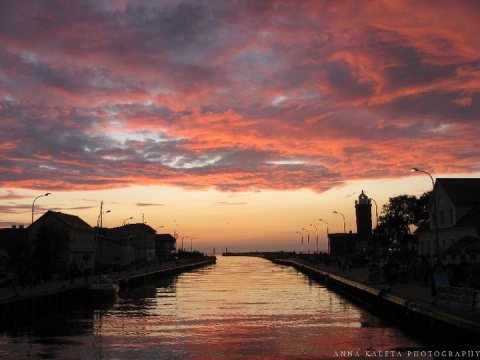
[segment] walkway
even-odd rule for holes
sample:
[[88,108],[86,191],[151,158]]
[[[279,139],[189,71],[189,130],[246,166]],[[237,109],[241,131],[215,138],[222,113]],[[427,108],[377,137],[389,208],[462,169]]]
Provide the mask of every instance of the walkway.
[[323,264],[313,265],[304,261],[305,265],[311,266],[323,271],[340,276],[369,286],[376,289],[381,290],[388,294],[394,295],[405,300],[425,308],[444,312],[449,314],[478,322],[480,327],[480,311],[472,312],[468,306],[461,309],[451,305],[437,301],[437,298],[432,296],[432,291],[431,287],[420,283],[404,282],[397,282],[393,285],[386,282],[369,282],[369,272],[368,268],[352,268],[351,272],[348,269],[344,271],[339,270],[337,266],[327,266]]
[[[72,285],[69,280],[63,280],[49,281],[38,284],[32,289],[28,284],[23,288],[17,286],[15,291],[7,288],[6,287],[0,288],[0,302],[8,301],[17,298],[36,296],[53,292],[68,288],[71,289],[84,287],[92,283],[95,283],[99,281],[99,275],[88,276],[88,280],[87,284],[83,276],[76,277]],[[137,269],[133,271],[125,271],[111,274],[107,274],[114,279],[119,279],[156,271],[174,268],[176,267],[185,265],[192,262],[183,261],[179,262],[171,261],[173,262],[165,262],[159,265],[153,265]]]

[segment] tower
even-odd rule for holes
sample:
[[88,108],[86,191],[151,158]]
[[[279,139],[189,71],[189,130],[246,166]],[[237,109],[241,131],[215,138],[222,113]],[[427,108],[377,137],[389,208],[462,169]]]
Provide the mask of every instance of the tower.
[[358,239],[357,248],[358,250],[367,248],[372,246],[373,237],[372,236],[372,224],[371,205],[371,201],[363,191],[355,202],[356,216],[357,233]]

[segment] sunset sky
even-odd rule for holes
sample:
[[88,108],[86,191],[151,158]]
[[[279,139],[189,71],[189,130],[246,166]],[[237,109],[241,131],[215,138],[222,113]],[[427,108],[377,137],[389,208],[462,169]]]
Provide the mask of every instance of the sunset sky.
[[345,215],[346,230],[356,231],[353,203],[362,190],[377,202],[379,214],[389,197],[405,194],[417,196],[432,188],[429,176],[408,171],[416,166],[438,177],[480,177],[480,0],[416,1],[305,1],[299,0],[269,1],[175,1],[106,1],[32,1],[0,0],[0,226],[30,225],[33,199],[49,191],[51,195],[35,201],[35,219],[48,209],[78,215],[94,227],[104,202],[103,226],[111,227],[143,221],[162,233],[177,231],[184,247],[202,250],[299,250],[303,230],[306,251],[308,229],[311,250],[315,250],[315,225],[318,229],[321,250],[326,250],[326,219],[330,232],[343,232],[343,218],[333,210]]

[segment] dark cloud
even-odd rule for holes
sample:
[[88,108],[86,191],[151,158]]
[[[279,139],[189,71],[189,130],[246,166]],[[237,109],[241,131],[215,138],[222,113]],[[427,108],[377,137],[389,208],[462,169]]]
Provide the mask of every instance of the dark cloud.
[[158,207],[165,206],[165,204],[153,203],[136,203],[136,206],[143,207]]
[[416,3],[408,1],[395,2],[341,3],[326,1],[217,1],[113,2],[103,1],[57,2],[43,0],[33,2],[3,1],[0,25],[0,158],[1,182],[4,187],[44,188],[47,181],[51,189],[88,189],[120,187],[136,184],[159,184],[198,188],[213,187],[224,191],[309,188],[322,192],[348,179],[393,175],[413,160],[429,157],[430,168],[445,169],[460,172],[476,172],[480,152],[476,135],[479,129],[480,45],[476,36],[480,26],[474,15],[480,10],[478,2],[463,2],[453,5],[447,1]]

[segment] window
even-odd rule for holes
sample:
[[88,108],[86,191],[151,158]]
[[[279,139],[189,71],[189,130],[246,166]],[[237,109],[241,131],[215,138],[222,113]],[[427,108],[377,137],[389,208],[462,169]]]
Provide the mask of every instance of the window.
[[440,211],[439,214],[439,218],[440,218],[439,222],[440,224],[444,224],[445,222],[445,216],[443,211]]
[[454,222],[454,220],[453,209],[450,208],[448,212],[449,212],[449,222],[453,224]]

